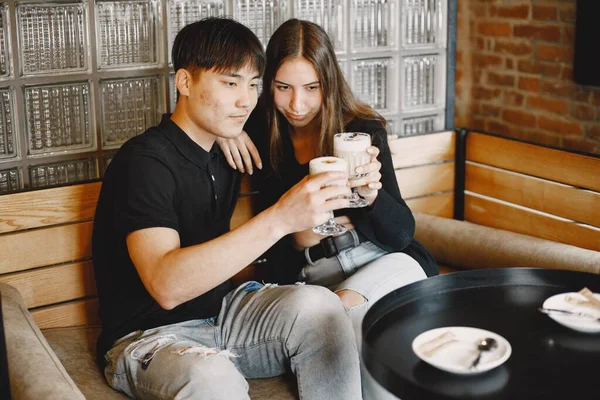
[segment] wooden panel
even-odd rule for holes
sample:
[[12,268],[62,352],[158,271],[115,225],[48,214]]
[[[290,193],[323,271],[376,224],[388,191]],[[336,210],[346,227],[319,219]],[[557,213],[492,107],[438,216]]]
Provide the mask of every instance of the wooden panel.
[[478,193],[569,219],[600,227],[600,193],[594,192],[523,175],[473,164],[467,164],[466,171],[466,190]]
[[540,238],[573,245],[593,250],[600,251],[600,230],[587,225],[579,224],[569,221],[555,218],[479,197],[469,194],[465,194],[465,220],[478,224],[524,234]]
[[454,160],[455,156],[455,132],[453,131],[439,133],[399,138],[389,141],[390,148],[395,169],[400,168],[433,163],[437,162]]
[[100,320],[98,316],[98,298],[82,300],[32,310],[31,313],[36,323],[40,329],[80,326],[100,325]]
[[236,228],[246,222],[254,216],[253,212],[252,203],[252,196],[245,196],[238,199],[230,224],[230,227],[232,230]]
[[559,182],[600,192],[600,158],[582,155],[519,142],[512,140],[475,133],[469,133],[467,141],[467,160],[489,165]]
[[38,269],[26,272],[4,275],[0,276],[0,282],[8,283],[18,289],[24,300],[28,308],[36,307],[58,303],[95,295],[97,294],[94,277],[92,261],[83,262]]
[[412,212],[419,212],[446,218],[452,218],[454,213],[453,207],[454,205],[454,193],[451,192],[447,193],[411,199],[406,201]]
[[101,182],[85,184],[79,184],[65,187],[46,189],[0,196],[0,233],[65,223],[89,220],[93,218],[100,189]]
[[422,196],[434,193],[454,190],[454,162],[429,165],[425,166],[396,170],[396,175],[403,199]]
[[86,222],[3,235],[0,236],[0,248],[2,252],[0,260],[0,273],[14,272],[31,268],[85,259],[91,256],[91,239],[93,222]]

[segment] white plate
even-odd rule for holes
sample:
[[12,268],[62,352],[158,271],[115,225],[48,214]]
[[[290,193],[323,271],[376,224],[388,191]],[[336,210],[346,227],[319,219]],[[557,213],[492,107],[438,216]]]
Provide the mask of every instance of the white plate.
[[[583,313],[592,315],[600,319],[600,308],[593,306],[586,305],[586,300],[584,296],[575,292],[569,292],[555,295],[545,300],[543,304],[543,308],[556,309]],[[589,333],[596,333],[600,332],[600,321],[583,317],[573,316],[550,312],[548,316],[560,324],[572,329],[582,332]],[[600,300],[600,294],[595,293],[594,296]]]
[[[497,367],[503,363],[510,357],[512,350],[510,343],[503,337],[495,333],[481,329],[469,327],[452,326],[433,329],[420,334],[412,341],[412,349],[420,359],[435,367],[448,372],[467,375],[481,373]],[[483,352],[479,364],[471,370],[471,364],[478,354],[478,343],[485,338],[494,338],[497,342],[497,347],[491,350]]]

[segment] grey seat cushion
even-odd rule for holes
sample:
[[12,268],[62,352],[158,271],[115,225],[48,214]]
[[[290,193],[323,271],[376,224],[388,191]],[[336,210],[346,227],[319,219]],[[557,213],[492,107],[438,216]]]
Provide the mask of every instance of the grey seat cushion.
[[[100,332],[100,328],[94,327],[76,327],[74,328],[65,328],[47,329],[42,331],[48,342],[62,363],[64,367],[88,400],[128,399],[128,397],[110,388],[96,365],[95,348],[96,340]],[[282,400],[297,399],[297,391],[293,376],[284,376],[267,379],[257,379],[249,380],[251,399],[257,399]]]

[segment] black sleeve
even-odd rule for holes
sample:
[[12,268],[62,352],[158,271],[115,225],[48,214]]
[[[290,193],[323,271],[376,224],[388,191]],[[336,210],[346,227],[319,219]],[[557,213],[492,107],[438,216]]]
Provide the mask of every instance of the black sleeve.
[[360,210],[349,213],[358,231],[381,247],[389,251],[401,251],[407,247],[413,239],[415,230],[415,221],[411,211],[401,196],[394,169],[390,150],[387,140],[387,133],[381,124],[377,122],[377,128],[371,131],[372,144],[380,149],[378,159],[381,163],[381,178],[382,186],[373,205],[361,212]]
[[118,227],[121,235],[125,236],[130,233],[137,230],[154,227],[167,227],[178,231],[179,225],[176,210],[176,186],[175,177],[166,163],[156,154],[145,151],[134,150],[128,160],[124,170],[120,171],[119,184],[119,192],[115,201],[115,216],[116,220],[114,226]]

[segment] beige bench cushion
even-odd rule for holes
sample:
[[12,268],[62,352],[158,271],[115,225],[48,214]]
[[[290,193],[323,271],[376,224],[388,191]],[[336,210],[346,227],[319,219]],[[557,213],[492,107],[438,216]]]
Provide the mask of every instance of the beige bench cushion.
[[[100,328],[92,327],[77,327],[75,328],[57,328],[44,330],[43,334],[69,374],[88,400],[128,399],[128,397],[111,389],[96,366],[95,347],[96,340],[100,332]],[[296,386],[291,376],[266,379],[257,379],[249,380],[250,388],[250,395],[253,400],[263,399],[276,400],[283,400],[296,399]]]
[[532,267],[554,269],[562,269],[595,273],[600,273],[600,252],[589,250],[574,246],[537,238],[500,229],[491,228],[467,222],[418,213],[414,213],[416,222],[416,232],[415,237],[429,249],[438,263],[452,267],[464,269],[496,268],[509,267]]

